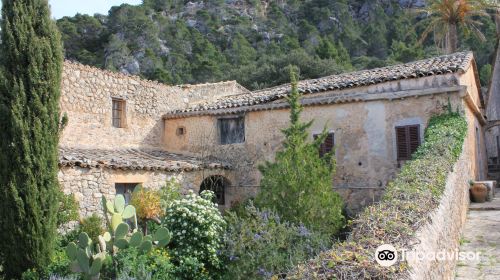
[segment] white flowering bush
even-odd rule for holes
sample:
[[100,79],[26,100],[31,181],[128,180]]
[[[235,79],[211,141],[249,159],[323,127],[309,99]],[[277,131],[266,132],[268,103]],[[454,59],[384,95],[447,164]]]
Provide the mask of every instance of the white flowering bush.
[[212,191],[204,191],[198,196],[191,191],[188,195],[180,199],[173,201],[166,210],[166,215],[162,224],[172,232],[172,240],[169,246],[172,258],[178,265],[182,265],[186,258],[193,260],[194,259],[203,266],[201,273],[206,274],[207,278],[213,279],[222,270],[223,264],[219,255],[222,244],[222,239],[225,227],[225,222],[216,204],[212,202],[215,195]]

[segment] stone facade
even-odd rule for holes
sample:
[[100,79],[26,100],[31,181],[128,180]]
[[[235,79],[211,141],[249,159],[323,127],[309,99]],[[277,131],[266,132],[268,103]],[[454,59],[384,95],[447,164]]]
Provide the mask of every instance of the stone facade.
[[[80,205],[80,214],[82,217],[89,216],[95,213],[101,216],[103,212],[101,202],[103,196],[109,199],[113,199],[116,194],[115,183],[141,183],[144,187],[158,190],[166,185],[167,180],[173,179],[182,183],[182,192],[187,193],[190,189],[197,194],[204,178],[214,175],[223,175],[231,181],[233,178],[230,173],[219,170],[204,170],[189,172],[178,172],[150,171],[140,170],[134,171],[116,170],[104,168],[61,167],[59,171],[58,176],[61,186],[66,194],[74,194]],[[238,199],[238,191],[236,187],[229,186],[226,190],[226,199],[230,201]]]
[[[81,215],[86,216],[96,213],[102,213],[100,204],[102,195],[112,199],[116,192],[115,183],[141,183],[146,187],[158,188],[164,185],[167,179],[173,177],[178,178],[185,191],[189,189],[197,192],[204,178],[213,175],[222,175],[232,182],[234,177],[225,169],[208,169],[204,167],[192,167],[192,159],[174,158],[163,159],[170,168],[159,168],[155,166],[140,171],[132,159],[126,162],[117,154],[115,158],[112,152],[124,149],[148,150],[161,148],[163,132],[162,115],[174,109],[179,109],[198,102],[206,102],[222,96],[247,92],[248,91],[233,81],[211,84],[170,86],[132,76],[106,71],[72,62],[66,60],[62,77],[61,114],[67,115],[69,124],[64,128],[60,142],[62,156],[59,179],[65,193],[74,193],[79,202]],[[112,98],[118,98],[125,101],[126,126],[122,128],[112,127]],[[86,154],[77,159],[71,160],[63,158],[66,154],[67,148],[73,148],[103,151],[103,158],[97,161]],[[226,188],[227,201],[238,200],[238,191],[231,185]],[[116,169],[118,163],[129,167],[125,169]],[[179,167],[188,166],[187,168],[176,170],[175,166]],[[77,161],[76,166],[74,162],[67,165],[67,161]],[[104,156],[104,151],[112,154]]]
[[[100,197],[106,196],[110,198],[116,194],[115,183],[141,183],[147,187],[159,188],[169,177],[179,177],[184,189],[199,190],[202,181],[209,176],[220,175],[228,179],[225,207],[255,194],[258,190],[261,177],[257,167],[265,161],[273,159],[283,140],[282,129],[288,126],[289,118],[288,106],[284,98],[289,87],[285,85],[265,90],[250,92],[234,82],[181,86],[169,86],[121,74],[114,73],[66,61],[63,75],[61,105],[61,112],[68,116],[69,121],[63,132],[60,144],[62,153],[59,177],[65,192],[76,194],[81,203],[83,216],[99,208]],[[344,197],[349,211],[353,213],[378,200],[385,188],[404,162],[397,159],[395,127],[405,125],[419,125],[420,140],[430,117],[446,109],[448,105],[470,115],[469,122],[472,128],[469,132],[475,138],[473,142],[475,165],[473,177],[479,180],[486,174],[483,132],[485,121],[482,112],[484,103],[478,91],[477,73],[471,53],[458,53],[450,56],[439,57],[408,64],[344,74],[299,82],[299,88],[304,94],[302,101],[305,107],[302,116],[304,121],[314,120],[310,137],[326,128],[333,133],[336,150],[337,172],[332,181],[333,188]],[[244,117],[244,139],[242,143],[221,145],[218,124],[219,120],[233,116]],[[112,101],[115,97],[125,102],[125,126],[118,128],[112,125]],[[64,150],[82,150],[81,156],[65,155]],[[132,152],[132,157],[124,158],[120,155]],[[173,154],[161,157],[156,155],[168,152]]]
[[[60,146],[71,146],[113,149],[117,147],[157,147],[161,145],[162,127],[161,118],[163,114],[176,109],[183,108],[201,101],[209,101],[218,97],[245,92],[246,90],[233,81],[211,84],[176,86],[170,86],[150,81],[143,80],[137,77],[102,70],[92,67],[66,61],[62,77],[62,92],[60,104],[61,113],[67,115],[69,121],[63,132],[60,142]],[[126,123],[125,128],[116,128],[112,126],[112,98],[124,100],[126,111],[125,115]]]
[[[314,133],[320,133],[324,128],[333,133],[336,150],[337,171],[333,183],[334,189],[340,193],[347,205],[347,209],[352,215],[368,205],[379,200],[387,183],[392,179],[404,162],[397,160],[395,126],[420,124],[420,139],[423,139],[424,130],[430,117],[447,109],[448,101],[453,109],[470,110],[465,100],[467,95],[476,104],[481,104],[471,70],[459,75],[452,74],[395,82],[389,82],[378,85],[321,93],[322,98],[336,97],[342,95],[356,94],[359,98],[364,92],[368,96],[367,100],[319,105],[306,106],[302,115],[303,121],[315,120],[310,132],[311,140]],[[227,115],[193,115],[180,118],[174,117],[165,117],[164,149],[174,152],[186,151],[216,155],[227,161],[233,166],[237,183],[244,192],[246,187],[253,189],[259,184],[260,174],[257,167],[266,160],[273,160],[275,152],[280,149],[283,138],[281,130],[287,127],[289,120],[289,111],[285,108],[242,112],[228,115],[243,115],[245,119],[245,143],[218,145],[217,119]],[[471,120],[479,129],[479,143],[473,148],[477,150],[477,158],[484,158],[484,141],[482,137],[482,126],[473,114]],[[484,179],[485,168],[475,170],[474,178]],[[185,127],[186,135],[177,136],[175,132],[177,127]],[[305,96],[303,101],[306,105],[311,98]],[[471,135],[477,134],[472,130]]]
[[[486,139],[488,158],[489,164],[497,167],[497,170],[492,170],[492,177],[500,180],[500,170],[498,170],[498,166],[500,166],[500,50],[497,49],[493,65],[492,78],[488,92],[488,104],[486,112],[487,117],[490,124],[486,131]],[[497,46],[500,42],[499,38]]]

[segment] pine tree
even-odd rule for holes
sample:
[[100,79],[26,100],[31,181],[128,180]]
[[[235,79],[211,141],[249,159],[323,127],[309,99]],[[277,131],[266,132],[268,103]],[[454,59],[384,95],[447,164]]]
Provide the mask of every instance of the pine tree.
[[261,190],[256,198],[256,206],[273,209],[279,213],[285,220],[298,223],[302,223],[311,228],[327,234],[336,234],[343,227],[344,219],[342,212],[343,203],[339,195],[333,191],[332,182],[335,166],[334,153],[332,152],[322,157],[319,154],[319,147],[325,140],[327,136],[326,130],[312,142],[308,142],[308,130],[312,124],[312,121],[306,123],[300,122],[300,115],[303,109],[300,100],[301,95],[297,89],[297,76],[292,69],[291,74],[291,93],[287,99],[290,106],[290,126],[283,130],[285,137],[282,150],[276,153],[275,162],[267,162],[259,168],[263,176],[261,183]]
[[2,0],[2,43],[1,48],[4,79],[1,79],[0,92],[0,174],[0,250],[5,256],[3,269],[6,279],[19,279],[22,272],[29,268],[41,268],[49,263],[55,238],[58,203],[57,196],[59,189],[57,178],[58,164],[57,152],[59,123],[59,98],[63,55],[60,36],[54,22],[50,18],[49,6],[47,0]]
[[231,46],[226,52],[230,62],[237,65],[244,65],[253,62],[256,58],[256,51],[241,33],[237,33],[231,42]]

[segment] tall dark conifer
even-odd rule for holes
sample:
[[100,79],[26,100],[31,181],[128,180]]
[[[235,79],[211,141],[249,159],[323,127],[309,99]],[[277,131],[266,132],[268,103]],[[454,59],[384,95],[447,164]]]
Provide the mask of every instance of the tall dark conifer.
[[301,122],[301,115],[303,108],[301,101],[302,94],[298,92],[297,73],[291,70],[291,92],[287,99],[290,106],[290,125],[282,131],[285,138],[282,149],[277,151],[274,162],[266,162],[258,168],[262,172],[261,189],[256,198],[256,207],[274,209],[284,220],[296,223],[303,223],[309,228],[325,234],[336,235],[344,225],[344,218],[342,212],[343,202],[338,193],[334,192],[332,185],[332,180],[335,170],[335,161],[333,151],[321,157],[319,151],[321,145],[328,135],[326,130],[314,140],[309,141],[309,129],[313,122]]
[[29,268],[40,268],[49,263],[56,230],[57,193],[59,189],[57,178],[58,163],[57,152],[58,141],[60,84],[63,58],[60,36],[54,22],[51,19],[47,0],[2,0],[2,43],[0,47],[3,77],[0,81],[0,238],[0,250],[4,256],[4,272],[8,279],[19,279],[22,272]]

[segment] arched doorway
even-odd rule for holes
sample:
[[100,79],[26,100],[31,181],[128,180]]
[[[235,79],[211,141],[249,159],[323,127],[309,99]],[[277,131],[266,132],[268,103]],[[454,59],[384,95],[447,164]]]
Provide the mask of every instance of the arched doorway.
[[215,197],[213,201],[213,202],[218,204],[219,205],[225,205],[225,192],[226,188],[230,186],[230,184],[229,180],[224,177],[220,175],[216,175],[205,178],[201,184],[199,193],[200,193],[205,190],[210,190],[214,192],[215,193]]

